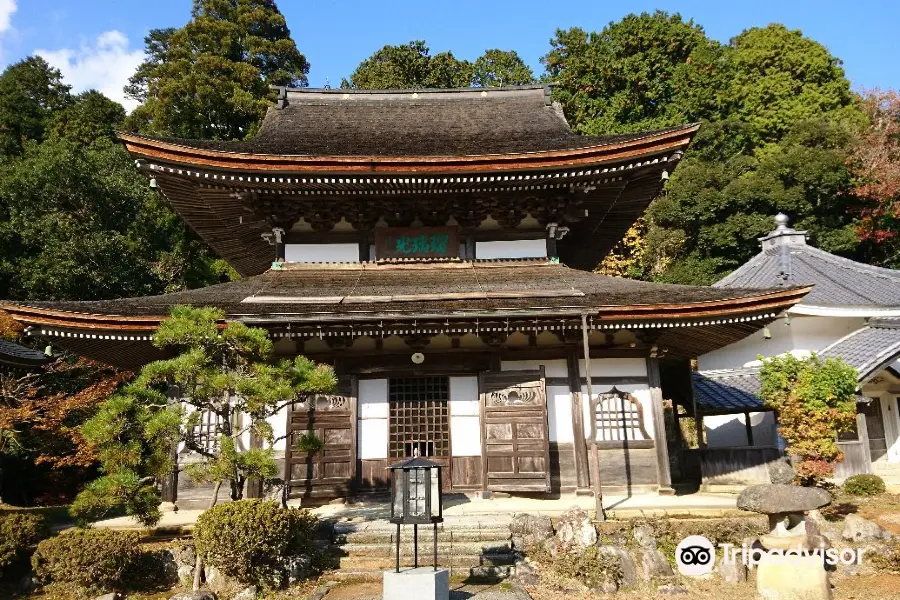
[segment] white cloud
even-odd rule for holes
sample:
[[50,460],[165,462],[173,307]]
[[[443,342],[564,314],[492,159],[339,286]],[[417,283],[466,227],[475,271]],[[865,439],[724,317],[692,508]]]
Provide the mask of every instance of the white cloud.
[[145,57],[144,51],[131,49],[126,35],[116,30],[102,32],[92,43],[85,42],[76,50],[65,48],[57,50],[36,49],[33,53],[41,56],[50,64],[62,72],[64,82],[72,86],[73,92],[78,93],[90,89],[97,89],[108,97],[122,104],[129,112],[137,106],[137,102],[125,96],[123,88]]
[[11,20],[13,13],[15,13],[17,9],[17,4],[16,0],[0,0],[0,35],[1,35],[11,29]]

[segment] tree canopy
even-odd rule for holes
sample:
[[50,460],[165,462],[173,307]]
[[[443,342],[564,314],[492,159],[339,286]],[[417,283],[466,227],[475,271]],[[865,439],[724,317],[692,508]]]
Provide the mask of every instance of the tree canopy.
[[530,84],[535,81],[533,73],[516,52],[496,49],[488,50],[473,63],[458,59],[450,51],[432,55],[425,41],[417,40],[401,45],[386,45],[361,63],[349,78],[342,81],[341,87],[361,89],[395,89],[481,87]]
[[727,76],[722,49],[718,43],[707,38],[701,27],[678,16],[658,11],[652,14],[628,15],[620,21],[611,23],[601,31],[589,33],[579,28],[558,30],[550,42],[552,50],[541,59],[546,68],[546,79],[556,84],[554,99],[560,102],[573,128],[580,133],[599,135],[641,131],[718,117],[721,84]]
[[60,70],[51,67],[42,57],[31,56],[10,66],[0,76],[0,153],[6,157],[21,154],[27,141],[43,141],[50,116],[70,103],[70,86],[63,84]]
[[574,128],[582,133],[601,134],[645,130],[703,120],[703,127],[661,196],[651,206],[642,231],[621,244],[603,267],[647,279],[709,285],[745,262],[760,250],[756,239],[772,229],[772,216],[781,211],[791,216],[795,227],[809,230],[812,242],[825,250],[864,260],[870,259],[857,231],[861,203],[854,193],[855,180],[849,164],[857,133],[864,122],[839,62],[822,45],[778,24],[747,30],[723,46],[707,38],[701,27],[679,17],[658,11],[652,14],[630,15],[594,34],[578,29],[557,32],[545,61],[548,78],[559,83],[554,92]]
[[306,86],[309,63],[293,41],[285,20],[274,0],[194,0],[191,20],[184,27],[153,30],[144,38],[148,57],[138,68],[126,90],[130,96],[142,102],[130,117],[131,126],[143,132],[184,138],[229,140],[244,138],[254,132],[274,96],[270,86]]

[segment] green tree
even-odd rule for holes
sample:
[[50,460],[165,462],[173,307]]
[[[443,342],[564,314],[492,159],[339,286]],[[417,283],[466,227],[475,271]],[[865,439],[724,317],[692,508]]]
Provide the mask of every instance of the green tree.
[[647,234],[644,258],[645,276],[667,281],[705,285],[712,283],[747,261],[760,250],[757,239],[773,229],[772,215],[783,212],[791,216],[795,227],[809,231],[812,243],[828,251],[852,255],[857,247],[854,206],[860,203],[852,196],[853,180],[847,166],[853,139],[851,124],[822,117],[796,123],[782,141],[757,148],[752,141],[752,126],[736,119],[706,124],[697,137],[689,154],[674,174],[666,192],[651,205],[649,216],[652,224]]
[[[772,229],[771,217],[779,211],[790,215],[796,227],[809,230],[813,243],[826,250],[865,260],[867,256],[855,233],[862,202],[852,194],[853,180],[849,164],[856,134],[864,121],[837,60],[823,46],[779,25],[747,30],[724,47],[708,39],[699,25],[659,11],[652,14],[630,15],[595,34],[576,29],[558,32],[544,61],[548,79],[559,83],[554,93],[576,131],[593,135],[640,131],[703,120],[703,127],[661,196],[650,206],[645,233],[621,246],[605,266],[626,260],[629,275],[678,283],[711,284],[758,253],[758,238]],[[628,256],[629,248],[641,255]]]
[[40,141],[44,138],[49,118],[54,112],[63,108],[70,102],[69,87],[62,83],[60,70],[51,67],[42,57],[31,56],[10,66],[0,76],[0,154],[6,156],[17,155],[21,153],[27,140]]
[[856,408],[857,371],[839,359],[831,358],[824,360],[814,355],[802,360],[786,353],[786,355],[763,360],[760,394],[767,406],[778,412],[779,431],[787,444],[787,452],[800,460],[796,467],[798,480],[805,485],[814,485],[833,474],[834,464],[844,458],[837,442],[838,434],[852,429],[855,420]]
[[466,61],[457,60],[450,51],[432,56],[426,43],[420,39],[401,45],[393,46],[387,45],[377,51],[358,66],[349,78],[342,81],[341,88],[368,89],[400,89],[468,87],[471,77],[472,65]]
[[531,84],[536,81],[532,71],[515,51],[505,51],[498,49],[490,49],[475,61],[472,71],[472,85],[479,87],[513,86]]
[[589,33],[579,28],[557,31],[551,42],[551,51],[541,59],[546,68],[546,79],[557,84],[553,96],[562,106],[568,119],[577,132],[597,135],[641,131],[718,117],[719,96],[727,71],[720,45],[707,37],[701,27],[674,14],[657,11],[652,14],[629,15],[618,22],[612,22],[600,32]]
[[52,113],[48,121],[48,129],[52,137],[66,138],[78,144],[87,146],[101,139],[116,141],[116,131],[122,128],[126,117],[126,112],[122,106],[95,90],[89,90],[72,98],[70,103],[62,109]]
[[849,106],[854,100],[839,59],[835,57],[821,44],[804,36],[800,30],[790,30],[780,24],[771,24],[765,27],[750,28],[731,40],[729,58],[730,72],[727,100],[729,113],[750,125],[750,132],[755,142],[776,141],[793,128],[795,124]]
[[241,139],[253,133],[267,110],[274,95],[269,86],[306,86],[309,64],[292,39],[284,18],[273,0],[194,0],[191,19],[184,27],[153,30],[145,39],[148,58],[138,69],[125,90],[130,96],[143,102],[128,119],[132,127],[147,133],[197,139]]
[[[201,459],[188,468],[193,479],[216,483],[211,505],[215,504],[221,483],[230,483],[232,499],[241,499],[246,479],[272,480],[279,474],[274,457],[275,434],[268,420],[303,394],[328,393],[337,385],[332,367],[317,365],[303,357],[272,363],[272,344],[264,330],[233,322],[220,327],[224,314],[216,308],[174,307],[169,318],[161,324],[153,340],[154,346],[176,354],[173,358],[146,364],[138,376],[105,404],[98,414],[83,426],[83,435],[97,447],[105,476],[91,483],[73,504],[74,514],[85,521],[98,518],[119,505],[146,524],[159,520],[159,498],[153,482],[162,479],[173,467],[170,449],[179,442]],[[210,443],[206,443],[195,433],[203,416],[214,424]],[[250,434],[262,441],[262,447],[242,449],[243,439]],[[172,391],[181,402],[172,402]]]

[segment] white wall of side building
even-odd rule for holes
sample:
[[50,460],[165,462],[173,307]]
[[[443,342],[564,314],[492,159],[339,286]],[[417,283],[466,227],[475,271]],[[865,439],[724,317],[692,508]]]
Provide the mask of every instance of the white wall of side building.
[[[730,415],[715,415],[705,416],[703,420],[706,443],[708,447],[739,447],[748,445],[745,414],[732,414]],[[753,446],[777,446],[777,430],[773,412],[751,412],[750,417],[753,439]]]
[[698,357],[698,368],[702,371],[745,367],[758,364],[758,356],[771,357],[791,352],[798,356],[806,356],[811,352],[817,352],[865,325],[865,319],[857,317],[830,317],[791,315],[788,323],[781,317],[767,326],[772,338],[766,339],[762,329],[735,343],[710,353]]

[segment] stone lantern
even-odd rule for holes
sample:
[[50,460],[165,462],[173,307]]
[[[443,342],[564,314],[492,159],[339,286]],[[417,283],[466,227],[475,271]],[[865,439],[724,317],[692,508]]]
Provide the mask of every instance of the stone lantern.
[[[397,524],[396,543],[396,566],[393,572],[385,571],[383,596],[385,600],[418,599],[431,599],[446,600],[449,596],[449,572],[445,569],[438,569],[437,562],[438,533],[436,524],[443,522],[442,507],[443,503],[442,478],[443,465],[418,456],[388,467],[391,473],[390,522]],[[418,568],[418,526],[431,524],[433,528],[433,568]],[[400,572],[400,539],[401,525],[413,525],[413,539],[414,567]]]

